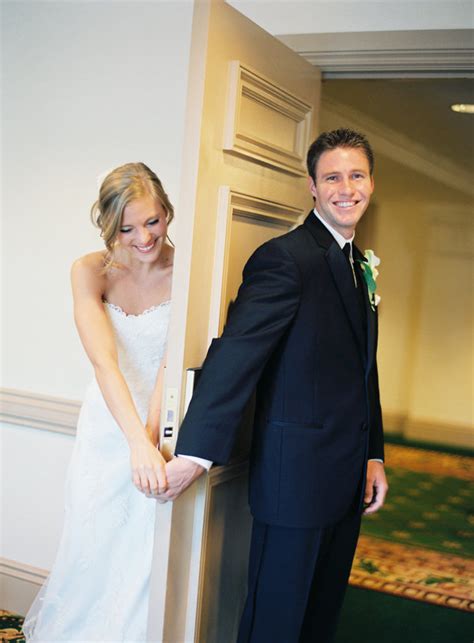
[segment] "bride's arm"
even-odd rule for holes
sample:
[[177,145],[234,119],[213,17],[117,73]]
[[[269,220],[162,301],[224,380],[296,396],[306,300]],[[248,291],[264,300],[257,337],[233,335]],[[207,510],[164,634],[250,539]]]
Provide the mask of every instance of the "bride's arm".
[[101,274],[102,261],[98,252],[77,260],[72,267],[71,275],[74,305],[74,317],[83,346],[94,368],[97,381],[107,406],[123,432],[128,442],[130,450],[133,481],[137,488],[147,493],[165,490],[167,486],[165,470],[165,461],[152,442],[140,419],[125,380],[119,368],[115,342],[110,322],[104,310],[102,299],[105,283],[105,276]]

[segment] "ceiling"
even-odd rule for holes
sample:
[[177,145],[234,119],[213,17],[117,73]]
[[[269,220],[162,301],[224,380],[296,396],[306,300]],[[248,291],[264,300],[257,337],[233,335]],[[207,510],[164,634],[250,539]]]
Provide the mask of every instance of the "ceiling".
[[385,126],[410,138],[412,142],[418,143],[431,150],[436,156],[450,161],[465,170],[474,171],[474,115],[454,113],[450,108],[451,103],[474,103],[474,81],[469,79],[449,78],[411,79],[361,79],[329,80],[323,81],[322,99],[336,101],[356,110]]

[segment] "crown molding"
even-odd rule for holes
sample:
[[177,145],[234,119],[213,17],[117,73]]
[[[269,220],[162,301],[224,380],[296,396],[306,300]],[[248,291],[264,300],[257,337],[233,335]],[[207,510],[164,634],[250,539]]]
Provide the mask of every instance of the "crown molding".
[[414,31],[401,31],[282,35],[278,37],[282,42],[320,69],[324,78],[364,78],[407,77],[411,76],[422,77],[444,76],[455,77],[474,77],[474,39],[473,30],[460,30]]
[[458,165],[442,156],[434,154],[433,150],[415,142],[407,136],[395,130],[357,110],[352,107],[326,97],[322,104],[322,108],[341,120],[346,126],[365,133],[369,139],[374,150],[378,153],[384,155],[402,165],[407,166],[451,188],[464,193],[470,196],[474,196],[474,185],[471,174]]

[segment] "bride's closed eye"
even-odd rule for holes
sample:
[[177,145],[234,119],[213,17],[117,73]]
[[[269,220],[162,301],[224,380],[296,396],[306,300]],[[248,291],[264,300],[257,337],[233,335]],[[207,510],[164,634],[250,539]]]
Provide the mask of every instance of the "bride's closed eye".
[[[120,232],[124,234],[125,234],[132,231],[134,227],[130,226],[124,226],[120,228]],[[160,218],[156,218],[147,222],[146,224],[148,227],[153,226],[159,223],[160,222]]]

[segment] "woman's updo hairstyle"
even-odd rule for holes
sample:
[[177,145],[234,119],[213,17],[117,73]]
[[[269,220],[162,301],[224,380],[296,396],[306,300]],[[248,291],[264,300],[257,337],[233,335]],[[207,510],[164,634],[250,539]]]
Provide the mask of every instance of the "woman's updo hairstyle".
[[174,209],[157,175],[148,167],[143,162],[125,164],[111,171],[105,178],[100,186],[99,197],[91,209],[91,220],[99,229],[108,252],[107,267],[113,262],[113,255],[114,245],[120,230],[125,208],[131,202],[144,197],[149,196],[160,201],[166,212],[168,225],[172,220],[174,216]]

